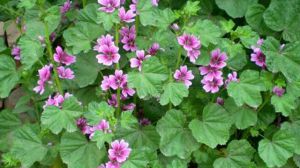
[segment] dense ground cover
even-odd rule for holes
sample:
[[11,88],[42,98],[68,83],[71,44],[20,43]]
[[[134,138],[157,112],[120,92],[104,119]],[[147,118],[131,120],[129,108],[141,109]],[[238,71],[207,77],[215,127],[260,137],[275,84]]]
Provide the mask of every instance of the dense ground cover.
[[[1,0],[0,6],[3,34],[0,38],[0,96],[1,100],[0,123],[0,150],[1,158],[0,167],[11,168],[17,167],[90,168],[186,168],[192,167],[207,168],[255,168],[276,167],[293,168],[300,167],[300,33],[300,0],[173,0],[39,0]],[[19,32],[14,34],[16,40],[9,40],[9,31],[14,28]]]

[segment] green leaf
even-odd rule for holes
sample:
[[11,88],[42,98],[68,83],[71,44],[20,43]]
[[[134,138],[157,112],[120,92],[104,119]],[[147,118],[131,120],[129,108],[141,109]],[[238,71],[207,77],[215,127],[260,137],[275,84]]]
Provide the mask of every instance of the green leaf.
[[61,139],[60,150],[60,154],[63,161],[63,162],[67,164],[69,168],[93,168],[98,166],[106,155],[106,154],[105,150],[99,150],[94,142],[89,142],[84,135],[79,132],[75,132],[73,133],[64,133]]
[[239,43],[235,43],[232,41],[228,39],[221,39],[219,43],[220,47],[221,50],[227,53],[228,58],[229,57],[227,61],[228,68],[235,70],[241,70],[247,63],[247,56],[243,46]]
[[31,69],[34,64],[43,56],[43,49],[41,44],[37,39],[35,40],[30,39],[28,36],[25,36],[21,37],[18,44],[20,46],[21,52],[21,56],[20,54],[21,60],[21,62],[24,68],[27,70]]
[[97,24],[101,22],[100,18],[97,17],[99,12],[98,10],[99,6],[99,4],[94,3],[90,3],[88,4],[80,11],[78,17],[77,15],[77,19],[79,22],[83,22]]
[[247,140],[232,140],[228,145],[226,149],[226,155],[225,157],[221,157],[215,160],[214,165],[213,163],[214,168],[233,168],[250,167],[251,164],[252,166],[251,160],[253,155],[255,151],[252,147]]
[[21,128],[15,131],[13,147],[12,147],[11,151],[16,158],[19,159],[24,167],[30,167],[32,166],[34,162],[42,160],[46,154],[48,150],[46,146],[42,144],[42,141],[39,136],[40,131],[37,125],[26,125]]
[[187,127],[187,123],[186,118],[182,112],[177,110],[171,110],[166,113],[164,117],[163,117],[157,122],[157,126],[156,127],[157,131],[161,137],[160,144],[160,151],[166,156],[177,156],[180,158],[184,159],[190,156],[191,153],[196,150],[199,146],[199,145],[196,141]]
[[168,72],[166,68],[160,63],[157,57],[151,57],[143,62],[142,67],[142,71],[140,72],[136,71],[134,72],[130,72],[128,75],[128,81],[129,87],[134,88],[136,88],[137,94],[140,98],[144,98],[147,96],[158,96],[162,86],[162,82],[167,79],[168,75],[167,74]]
[[133,149],[130,154],[129,158],[122,164],[121,168],[146,168],[149,161],[148,160],[146,152],[149,152],[143,149]]
[[219,38],[221,37],[222,33],[221,29],[211,21],[209,20],[198,20],[193,26],[185,27],[186,31],[195,35],[199,37],[202,45],[206,47],[208,47],[209,44],[217,44]]
[[264,21],[263,16],[264,10],[265,12],[265,7],[263,5],[259,4],[255,4],[249,7],[245,16],[247,23],[255,30],[259,32],[264,34],[268,34],[274,32],[269,28],[268,28]]
[[16,69],[16,65],[14,60],[10,57],[5,55],[0,55],[0,98],[3,98],[8,97],[11,91],[19,81],[19,77],[18,73]]
[[275,107],[275,111],[277,112],[281,112],[284,116],[289,116],[289,115],[292,111],[292,110],[296,108],[296,97],[295,97],[292,95],[288,94],[284,94],[284,95],[280,97],[276,95],[273,95],[271,99],[271,104]]
[[139,13],[140,21],[143,26],[152,25],[154,25],[156,19],[154,17],[153,7],[152,6],[151,1],[145,0],[140,0],[137,4],[137,10]]
[[5,49],[6,51],[7,46],[6,48],[5,42],[3,37],[0,37],[0,52],[4,51]]
[[269,6],[264,13],[263,17],[265,22],[267,26],[276,31],[283,31],[283,39],[287,41],[296,41],[300,40],[300,26],[299,22],[294,21],[300,19],[299,7],[300,9],[300,1],[298,0],[291,0],[287,1],[277,0],[272,0]]
[[94,102],[90,102],[88,106],[88,112],[83,114],[85,115],[84,116],[87,120],[89,125],[95,125],[99,123],[102,119],[109,119],[113,118],[115,109],[107,104],[106,102],[102,102],[98,103]]
[[284,165],[287,162],[288,158],[292,157],[293,155],[295,144],[295,140],[293,136],[285,131],[281,130],[280,130],[274,134],[272,140],[267,139],[265,138],[259,142],[258,151],[259,155],[267,165],[269,167],[273,167],[277,166],[280,167]]
[[221,9],[225,10],[228,15],[234,18],[239,18],[244,16],[249,6],[257,2],[257,0],[215,0],[218,7]]
[[165,29],[169,28],[170,24],[176,20],[176,18],[174,12],[169,8],[167,8],[163,10],[158,9],[154,10],[154,14],[153,12],[155,22],[153,26],[163,29]]
[[61,15],[59,6],[53,6],[46,10],[45,16],[46,15],[44,19],[45,24],[47,24],[49,28],[50,33],[51,33],[57,28],[61,21]]
[[73,54],[77,54],[81,52],[87,53],[92,47],[91,44],[91,42],[97,38],[99,36],[104,33],[100,26],[93,23],[85,22],[80,22],[75,25],[75,27],[68,28],[65,32],[64,30],[63,36],[66,42],[66,45],[71,48]]
[[131,127],[137,124],[138,124],[137,118],[135,118],[131,111],[123,111],[121,115],[120,121],[120,125],[121,127],[126,129]]
[[61,109],[58,107],[54,106],[50,106],[46,107],[41,117],[41,122],[45,127],[50,129],[54,134],[58,134],[59,133],[64,129],[65,129],[69,132],[73,132],[77,130],[76,121],[77,118],[82,114],[81,107],[75,97],[71,97],[67,99],[66,99],[63,104]]
[[212,148],[215,148],[218,144],[225,145],[229,138],[229,130],[231,126],[232,123],[231,123],[229,114],[225,111],[225,109],[220,106],[219,105],[210,103],[204,107],[202,115],[201,120],[197,119],[194,119],[190,122],[189,127],[192,132],[193,136],[195,137],[198,142],[203,143],[207,145]]
[[257,113],[252,109],[245,106],[239,107],[237,106],[232,98],[230,98],[226,100],[224,105],[226,110],[230,113],[232,121],[238,129],[245,129],[251,126],[252,126],[256,125],[257,121]]
[[29,9],[33,8],[35,6],[36,0],[20,0],[20,2],[18,4],[18,8],[22,8]]
[[100,24],[101,22],[103,26],[106,31],[110,31],[114,24],[115,23],[119,23],[119,19],[117,9],[114,13],[98,12],[98,18],[96,19],[100,20]]
[[268,37],[264,42],[262,46],[262,50],[263,52],[266,56],[266,60],[267,68],[273,72],[274,73],[278,72],[278,71],[282,72],[285,77],[286,77],[288,81],[292,82],[293,81],[300,81],[300,76],[296,73],[294,72],[300,72],[300,54],[299,56],[300,48],[300,42],[290,43],[285,45],[284,49],[280,52],[280,45],[279,41],[272,37]]
[[201,148],[200,149],[195,151],[193,154],[194,158],[195,158],[195,162],[199,165],[201,165],[201,168],[212,168],[213,166],[213,162],[217,159],[218,155],[218,151],[210,148],[204,148],[206,149]]
[[187,2],[183,9],[183,15],[186,15],[190,16],[197,15],[197,12],[201,9],[199,5],[200,2],[198,1],[193,2],[191,1],[187,1]]
[[72,66],[72,70],[73,70],[75,74],[75,78],[74,80],[79,86],[81,88],[85,87],[94,83],[97,77],[100,70],[104,68],[104,67],[100,65],[97,61],[95,52],[89,52],[89,53],[81,55],[76,57],[76,63]]
[[175,82],[171,82],[166,85],[165,85],[163,89],[164,91],[160,98],[160,104],[162,105],[166,105],[171,102],[174,106],[176,106],[180,104],[182,102],[183,98],[188,96],[188,92],[189,92],[186,86],[182,83]]
[[260,80],[259,73],[259,72],[252,70],[244,70],[240,76],[240,81],[238,82],[230,82],[227,88],[228,95],[233,98],[238,106],[242,106],[244,104],[257,108],[262,102],[262,98],[260,92],[265,90],[265,86],[262,80]]
[[229,20],[222,20],[219,22],[222,30],[224,31],[224,34],[231,32],[232,29],[234,28],[235,24],[231,19]]
[[94,133],[94,134],[91,140],[96,142],[97,147],[100,149],[103,149],[101,148],[105,147],[105,142],[110,143],[111,143],[113,138],[114,134],[110,133],[105,133],[102,131],[96,130]]
[[236,30],[231,32],[232,39],[236,39],[239,38],[244,46],[247,48],[251,48],[252,45],[256,44],[259,38],[259,37],[258,33],[252,30],[250,26],[244,26],[240,27],[239,25]]
[[135,126],[128,128],[121,128],[117,133],[116,137],[120,139],[122,138],[123,139],[127,141],[133,149],[149,148],[152,152],[153,151],[157,150],[159,145],[160,137],[156,131],[154,126],[150,125],[143,127],[137,124]]
[[6,134],[13,130],[14,130],[20,126],[21,126],[21,121],[15,113],[14,115],[11,111],[7,110],[4,110],[0,112],[0,137],[1,137]]

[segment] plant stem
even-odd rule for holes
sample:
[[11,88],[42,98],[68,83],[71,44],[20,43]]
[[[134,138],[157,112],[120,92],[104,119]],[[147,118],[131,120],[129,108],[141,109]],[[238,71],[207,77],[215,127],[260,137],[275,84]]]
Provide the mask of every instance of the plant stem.
[[86,0],[82,0],[83,9],[86,5]]
[[63,94],[63,92],[59,79],[56,65],[53,57],[53,53],[49,35],[49,31],[47,23],[44,22],[45,32],[45,39],[48,55],[50,61],[53,66],[54,76],[55,83],[57,90],[60,94]]
[[179,66],[181,61],[182,48],[180,47],[179,46],[178,52],[177,61],[176,65],[175,70],[178,69]]
[[139,25],[139,18],[138,14],[135,18],[135,25],[136,35],[137,37]]
[[268,95],[264,102],[262,103],[264,104],[260,104],[262,105],[258,107],[257,112],[260,112],[264,107],[270,100],[271,96],[269,95]]

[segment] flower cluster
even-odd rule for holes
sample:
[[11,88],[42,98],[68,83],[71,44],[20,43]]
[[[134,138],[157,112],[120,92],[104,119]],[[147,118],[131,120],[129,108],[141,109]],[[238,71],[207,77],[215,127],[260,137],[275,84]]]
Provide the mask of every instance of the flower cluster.
[[63,95],[58,94],[53,97],[53,98],[50,96],[49,96],[47,101],[46,101],[44,106],[42,107],[45,108],[48,106],[56,106],[60,108],[61,108],[62,103],[66,100],[64,99],[66,99],[72,96],[72,94],[66,93]]
[[265,68],[266,68],[266,58],[264,54],[262,53],[261,48],[260,48],[264,41],[263,39],[259,39],[257,42],[257,45],[255,46],[251,46],[251,47],[253,51],[253,53],[251,55],[251,61],[254,62],[256,62],[254,63],[260,67]]
[[[107,100],[107,101],[110,106],[114,107],[118,107],[119,105],[117,101],[117,96],[116,94],[112,94],[111,97],[112,98]],[[125,111],[130,110],[134,110],[136,106],[134,103],[131,103],[127,104],[122,104],[122,110]],[[124,101],[125,100],[129,98],[127,97],[126,97],[122,94],[120,98],[120,99]],[[133,88],[132,90],[131,88],[130,90],[134,92]],[[132,96],[134,94],[133,92]]]
[[196,39],[198,38],[192,35],[184,34],[183,35],[178,37],[177,39],[179,44],[187,51],[187,55],[192,63],[195,63],[197,59],[201,53],[200,52],[201,45],[200,40]]
[[89,136],[89,139],[92,139],[94,135],[97,130],[101,131],[105,133],[111,133],[110,127],[108,121],[107,121],[103,119],[97,124],[93,126],[87,124],[87,122],[85,118],[79,118],[76,122],[77,127],[82,131],[82,133]]
[[[61,47],[59,45],[56,49],[56,52],[53,57],[54,57],[54,61],[60,64],[60,66],[56,68],[58,69],[57,70],[59,78],[64,79],[73,79],[74,77],[74,72],[69,68],[65,68],[65,65],[69,65],[73,64],[76,60],[76,57],[74,56],[69,55],[63,51]],[[51,84],[51,72],[53,68],[53,66],[51,63],[50,65],[46,65],[41,68],[38,72],[39,79],[37,83],[38,85],[33,89],[36,93],[43,94],[45,90],[45,85],[47,82]]]
[[[152,56],[150,55],[145,55],[145,51],[143,50],[137,50],[136,52],[136,56],[135,58],[131,58],[130,61],[130,67],[133,68],[138,68],[139,71],[141,71],[142,66],[142,62],[146,59]],[[152,52],[151,50],[150,52]]]
[[237,76],[237,72],[232,72],[234,73],[229,73],[226,80],[225,81],[225,86],[226,86],[231,82],[238,82],[239,80]]
[[181,66],[179,70],[176,70],[173,77],[178,81],[180,81],[184,83],[187,88],[193,84],[191,83],[193,82],[189,81],[194,79],[194,75],[193,75],[191,70],[188,70],[186,64],[185,66]]
[[111,143],[111,147],[108,151],[109,156],[109,160],[105,165],[103,164],[98,167],[99,168],[120,168],[122,163],[124,163],[127,159],[129,156],[131,152],[131,148],[129,148],[129,144],[124,140],[122,139],[120,140],[116,140]]
[[215,93],[219,91],[219,87],[223,86],[222,67],[223,69],[226,65],[227,56],[226,53],[221,53],[220,49],[216,49],[211,52],[211,57],[209,65],[200,67],[199,70],[201,75],[204,75],[203,80],[202,78],[201,83],[205,85],[203,87],[206,92],[208,92]]
[[276,86],[272,88],[274,89],[272,90],[274,94],[278,96],[279,97],[283,96],[284,92],[285,94],[285,89],[281,87]]
[[122,96],[126,97],[131,96],[133,96],[135,93],[135,91],[127,86],[127,74],[123,74],[123,71],[121,70],[116,70],[114,75],[104,76],[103,75],[103,80],[101,84],[101,87],[103,91],[106,91],[110,89],[117,90],[118,88],[122,89]]
[[133,26],[129,27],[122,27],[120,31],[121,37],[121,42],[123,45],[123,49],[127,51],[136,51],[137,49],[137,47],[135,42],[136,36],[136,32],[134,24]]
[[20,47],[16,46],[17,45],[14,45],[12,51],[11,50],[11,55],[14,56],[15,61],[16,60],[20,60],[21,58],[20,57],[20,53],[21,51]]
[[111,66],[114,63],[118,63],[120,58],[119,52],[118,54],[119,49],[115,44],[112,36],[108,34],[107,36],[102,35],[101,38],[97,39],[97,43],[94,47],[94,50],[100,53],[95,57],[98,59],[98,63],[99,63],[103,64],[107,66]]

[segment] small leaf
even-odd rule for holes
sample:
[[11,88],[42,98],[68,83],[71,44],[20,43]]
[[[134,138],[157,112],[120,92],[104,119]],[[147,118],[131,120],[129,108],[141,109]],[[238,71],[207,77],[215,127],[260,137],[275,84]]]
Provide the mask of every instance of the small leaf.
[[295,144],[295,140],[293,136],[285,131],[280,130],[274,134],[272,140],[266,139],[264,139],[259,142],[258,151],[259,155],[267,165],[269,167],[273,167],[277,166],[280,167],[284,165],[287,162],[288,158],[292,157],[293,155]]
[[69,168],[93,168],[99,166],[99,165],[106,155],[106,154],[105,150],[99,150],[94,142],[89,142],[84,135],[79,132],[75,132],[73,133],[64,133],[61,139],[60,150],[60,154],[63,162],[67,164]]
[[175,106],[179,105],[182,102],[183,98],[188,96],[188,90],[186,86],[182,83],[175,82],[171,82],[164,86],[164,91],[160,98],[160,103],[161,105],[165,105],[169,103],[170,102]]
[[252,30],[250,26],[243,26],[241,27],[237,27],[237,29],[236,30],[231,32],[231,35],[233,39],[235,39],[239,38],[244,46],[247,48],[251,48],[252,45],[256,44],[259,38],[259,37],[258,33]]
[[271,104],[275,107],[275,111],[277,112],[281,112],[284,116],[289,116],[289,115],[292,111],[292,110],[296,108],[296,98],[292,95],[288,94],[284,94],[284,95],[280,97],[276,95],[273,95],[271,99]]
[[142,67],[142,71],[140,72],[130,72],[128,75],[128,81],[129,87],[134,88],[136,88],[137,94],[140,98],[144,98],[147,96],[158,96],[162,86],[162,82],[167,79],[168,75],[167,74],[167,70],[159,61],[157,57],[151,57],[143,62]]
[[98,103],[94,102],[90,102],[88,106],[88,112],[84,113],[84,116],[87,120],[89,125],[95,125],[99,123],[102,119],[109,119],[113,118],[115,109],[107,104],[106,102],[102,102]]
[[50,129],[54,134],[58,134],[60,132],[64,129],[65,129],[69,132],[73,132],[77,130],[76,121],[77,118],[82,114],[81,107],[75,97],[71,97],[67,99],[63,102],[62,109],[61,109],[55,106],[50,106],[46,107],[46,108],[42,114],[41,118],[41,122],[45,127]]
[[260,78],[258,72],[253,70],[247,70],[243,71],[240,77],[240,81],[238,82],[230,82],[227,88],[228,95],[233,98],[238,106],[242,106],[244,104],[257,108],[262,102],[262,100],[260,92],[265,90],[265,86],[263,82]]
[[102,131],[96,130],[94,133],[93,138],[92,136],[92,141],[95,141],[98,148],[101,149],[104,147],[105,147],[105,142],[110,143],[111,143],[114,135],[111,133],[105,133]]
[[145,153],[150,152],[144,149],[133,149],[129,156],[129,158],[122,164],[121,168],[147,168],[147,165],[149,161],[148,162],[147,154]]
[[195,137],[198,142],[203,143],[207,145],[212,148],[215,148],[218,144],[222,145],[226,143],[229,138],[229,130],[231,126],[230,116],[229,115],[221,106],[214,104],[210,103],[204,107],[202,115],[202,120],[194,119],[190,122],[189,127],[192,132],[193,136]]
[[157,122],[157,126],[156,127],[157,131],[161,137],[160,144],[160,151],[166,156],[177,156],[182,159],[188,158],[192,152],[196,150],[199,146],[199,145],[193,137],[190,131],[186,126],[187,123],[186,118],[182,112],[177,110],[171,110],[166,113],[164,117],[163,117]]
[[11,57],[4,55],[0,55],[0,98],[3,98],[8,97],[11,91],[19,81],[19,77],[18,73],[16,69],[16,65],[14,61]]

